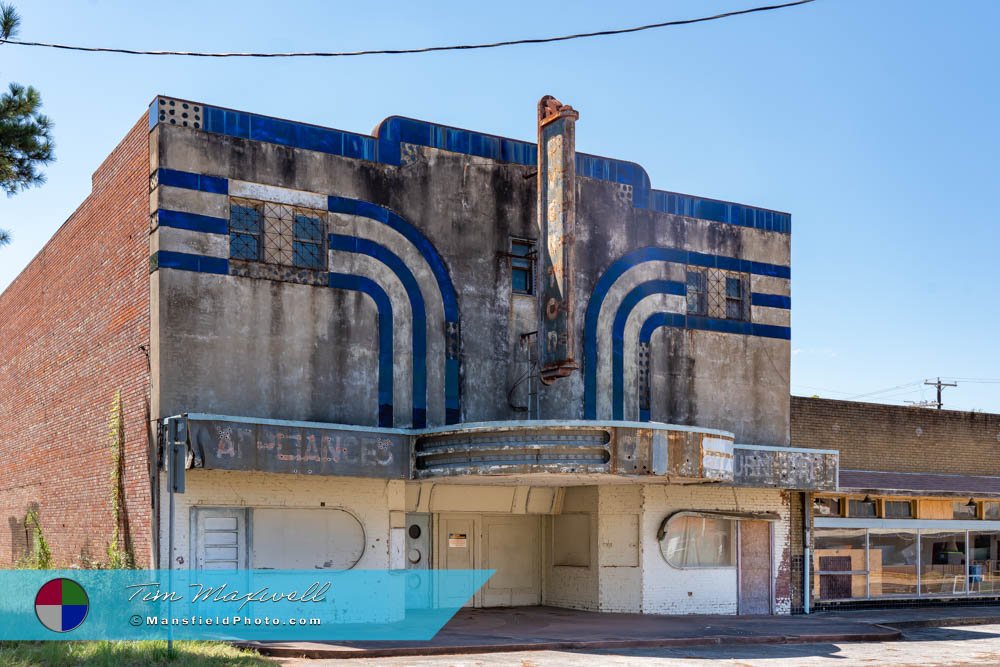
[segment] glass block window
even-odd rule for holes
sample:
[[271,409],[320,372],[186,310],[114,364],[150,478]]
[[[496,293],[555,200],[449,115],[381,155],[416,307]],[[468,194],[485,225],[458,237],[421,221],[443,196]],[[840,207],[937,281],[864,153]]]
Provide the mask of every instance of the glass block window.
[[262,238],[262,206],[246,202],[233,201],[230,210],[230,258],[253,261],[259,261],[261,257]]
[[686,279],[687,313],[696,315],[707,315],[707,284],[705,272],[689,270],[688,269]]
[[513,293],[531,295],[535,290],[535,272],[536,244],[530,240],[512,239],[510,248],[511,288]]
[[326,212],[280,203],[233,198],[230,207],[230,258],[284,266],[292,266],[315,270],[326,270]]

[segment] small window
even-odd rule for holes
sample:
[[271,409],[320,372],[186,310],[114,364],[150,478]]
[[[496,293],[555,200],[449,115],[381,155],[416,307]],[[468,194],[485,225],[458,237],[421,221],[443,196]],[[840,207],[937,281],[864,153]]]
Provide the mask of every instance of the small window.
[[670,519],[667,523],[666,532],[660,543],[661,552],[667,563],[676,568],[706,568],[731,567],[735,565],[733,544],[734,540],[734,520],[682,515]]
[[954,501],[952,504],[952,511],[953,519],[964,520],[973,520],[978,518],[978,507],[976,503],[969,504],[968,501]]
[[260,207],[247,203],[239,203],[233,202],[231,206],[230,217],[230,258],[253,261],[259,261],[261,256],[262,215]]
[[849,517],[857,518],[873,518],[877,517],[877,506],[874,500],[869,499],[867,500],[850,500],[848,506]]
[[707,315],[706,276],[704,272],[688,270],[686,279],[687,313],[697,315]]
[[726,319],[743,320],[747,319],[746,297],[743,278],[736,276],[726,276],[725,281],[726,311]]
[[831,516],[838,517],[842,516],[842,507],[840,499],[836,498],[815,498],[813,501],[813,516]]
[[1000,502],[983,502],[983,518],[987,520],[1000,520]]
[[534,294],[535,272],[534,268],[536,255],[534,242],[526,240],[511,239],[510,261],[512,288],[513,293],[529,295]]
[[895,519],[908,519],[913,518],[913,503],[910,501],[897,501],[887,500],[884,504],[884,517]]

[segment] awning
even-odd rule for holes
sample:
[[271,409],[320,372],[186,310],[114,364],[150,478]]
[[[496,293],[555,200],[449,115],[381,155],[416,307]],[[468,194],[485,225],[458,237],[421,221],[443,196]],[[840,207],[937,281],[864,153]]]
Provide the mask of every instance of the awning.
[[888,494],[893,493],[927,495],[948,495],[965,496],[988,495],[1000,496],[1000,477],[977,476],[925,473],[911,473],[853,470],[840,470],[839,477],[840,491]]

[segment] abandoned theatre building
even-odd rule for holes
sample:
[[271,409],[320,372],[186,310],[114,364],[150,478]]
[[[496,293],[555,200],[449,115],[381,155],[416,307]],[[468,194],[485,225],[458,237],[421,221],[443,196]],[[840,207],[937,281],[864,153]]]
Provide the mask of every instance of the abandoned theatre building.
[[[837,452],[790,447],[790,216],[786,213],[653,189],[640,165],[575,152],[576,111],[548,96],[538,104],[537,142],[520,141],[399,117],[388,117],[371,135],[351,133],[160,96],[94,175],[92,194],[0,298],[4,334],[0,340],[1,508],[10,525],[0,542],[11,562],[23,556],[36,518],[59,564],[101,559],[115,533],[144,568],[484,568],[497,572],[469,603],[476,606],[550,605],[590,610],[655,613],[788,613],[801,593],[804,493],[837,490]],[[125,437],[120,463],[111,450],[117,432]]]

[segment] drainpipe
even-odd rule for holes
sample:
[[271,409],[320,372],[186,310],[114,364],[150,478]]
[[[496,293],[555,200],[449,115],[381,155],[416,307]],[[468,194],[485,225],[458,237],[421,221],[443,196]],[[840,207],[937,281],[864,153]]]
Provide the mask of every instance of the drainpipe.
[[810,614],[811,582],[810,570],[811,562],[810,546],[811,542],[811,494],[807,492],[803,494],[803,539],[804,543],[803,564],[803,610],[804,614]]

